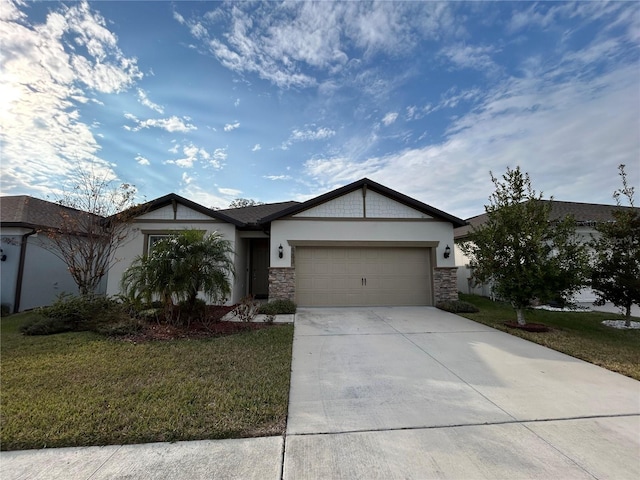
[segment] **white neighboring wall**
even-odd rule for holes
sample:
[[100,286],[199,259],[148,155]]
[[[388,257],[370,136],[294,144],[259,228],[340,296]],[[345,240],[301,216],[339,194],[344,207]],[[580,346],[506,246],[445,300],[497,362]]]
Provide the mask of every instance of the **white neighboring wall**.
[[[19,311],[50,305],[63,293],[78,294],[77,286],[69,272],[66,263],[49,250],[52,245],[50,240],[44,234],[37,234],[26,237],[23,272],[20,291]],[[1,280],[1,303],[9,306],[10,310],[14,312],[15,306],[16,292],[19,280],[18,276],[23,236],[32,231],[30,228],[2,228],[2,238],[1,247],[7,259],[0,264]],[[104,292],[104,284],[99,287],[98,292]]]

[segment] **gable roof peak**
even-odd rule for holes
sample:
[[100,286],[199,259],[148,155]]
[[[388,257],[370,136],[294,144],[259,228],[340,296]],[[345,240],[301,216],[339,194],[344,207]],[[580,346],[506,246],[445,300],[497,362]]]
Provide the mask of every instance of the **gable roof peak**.
[[365,186],[370,189],[393,200],[427,214],[436,218],[450,222],[456,227],[466,225],[465,221],[401,193],[374,181],[366,177],[328,192],[301,203],[272,214],[260,219],[260,223],[267,223],[280,218],[298,213],[352,192]]
[[225,221],[236,226],[243,226],[243,223],[221,212],[204,206],[172,192],[168,194],[145,203],[134,208],[140,209],[143,213],[147,213],[175,203],[182,204],[188,208],[213,218]]

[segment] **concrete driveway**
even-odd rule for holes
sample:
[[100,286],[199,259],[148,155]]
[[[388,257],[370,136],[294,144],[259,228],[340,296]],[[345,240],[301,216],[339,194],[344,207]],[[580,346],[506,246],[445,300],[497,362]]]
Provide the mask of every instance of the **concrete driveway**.
[[285,449],[283,479],[318,478],[640,478],[640,382],[631,379],[434,308],[391,307],[363,309],[299,309],[296,320],[289,413]]
[[186,480],[217,478],[260,479],[352,479],[437,478],[444,479],[585,478],[640,479],[640,382],[628,378],[434,308],[397,308],[361,309],[300,309],[296,317],[288,426],[285,438],[279,437],[0,452],[0,479],[163,479]]

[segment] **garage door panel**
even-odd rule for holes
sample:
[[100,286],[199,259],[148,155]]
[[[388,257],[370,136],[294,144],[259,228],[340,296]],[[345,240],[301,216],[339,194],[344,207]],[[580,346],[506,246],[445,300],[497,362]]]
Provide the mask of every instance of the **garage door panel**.
[[298,247],[296,254],[296,300],[302,306],[349,306],[380,305],[431,305],[431,281],[430,248],[382,248]]

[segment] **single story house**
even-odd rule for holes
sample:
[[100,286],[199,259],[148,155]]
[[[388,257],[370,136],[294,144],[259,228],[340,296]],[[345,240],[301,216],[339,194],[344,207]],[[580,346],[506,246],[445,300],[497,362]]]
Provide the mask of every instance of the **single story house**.
[[[595,228],[598,223],[614,221],[611,211],[618,208],[629,209],[634,207],[620,207],[613,205],[558,201],[553,200],[550,216],[550,221],[562,219],[569,215],[573,216],[577,223],[576,234],[582,242],[587,243],[599,235]],[[455,243],[455,263],[457,267],[457,287],[460,292],[477,294],[485,296],[491,296],[491,286],[484,284],[475,284],[469,258],[461,251],[459,245],[465,241],[474,227],[482,226],[488,219],[487,213],[466,219],[466,225],[456,227],[454,231]],[[592,302],[596,300],[596,295],[591,288],[585,288],[576,294],[574,301],[579,302]]]
[[[44,233],[37,233],[44,229],[55,229],[60,227],[63,216],[86,215],[86,213],[43,200],[23,195],[18,196],[4,196],[0,198],[0,268],[1,282],[0,287],[1,301],[11,312],[15,312],[52,304],[60,293],[78,294],[78,289],[64,262],[52,252],[50,239]],[[105,291],[106,281],[100,288]]]
[[235,275],[228,303],[235,303],[248,295],[268,299],[283,298],[290,299],[303,306],[433,305],[440,300],[457,299],[456,268],[452,251],[455,228],[463,227],[466,223],[460,219],[368,179],[365,178],[302,203],[292,202],[259,205],[225,210],[212,210],[175,194],[170,194],[147,203],[133,222],[128,241],[116,252],[118,262],[108,273],[107,294],[119,293],[122,274],[136,256],[145,254],[158,238],[185,229],[197,229],[209,232],[217,231],[230,241],[235,254]]

